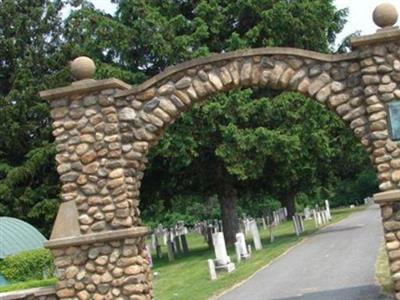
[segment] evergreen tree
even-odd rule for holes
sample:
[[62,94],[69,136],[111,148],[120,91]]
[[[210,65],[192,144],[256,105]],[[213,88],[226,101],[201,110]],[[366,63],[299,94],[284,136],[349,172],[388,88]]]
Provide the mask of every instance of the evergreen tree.
[[54,164],[55,151],[52,142],[48,104],[37,96],[39,91],[47,88],[64,85],[68,77],[67,72],[58,69],[67,65],[67,61],[59,51],[61,42],[60,37],[62,30],[60,11],[64,5],[63,1],[27,0],[5,0],[0,2],[0,146],[0,215],[7,215],[21,218],[33,224],[44,232],[48,234],[59,202],[59,185]]

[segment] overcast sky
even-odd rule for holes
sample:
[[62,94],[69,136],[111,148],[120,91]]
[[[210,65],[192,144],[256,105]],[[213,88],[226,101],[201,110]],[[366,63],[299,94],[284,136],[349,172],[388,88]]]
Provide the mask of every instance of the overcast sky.
[[[372,13],[375,7],[380,4],[384,2],[394,4],[399,10],[400,6],[400,1],[396,0],[384,0],[386,1],[378,0],[335,0],[336,6],[339,8],[349,8],[349,13],[348,20],[346,26],[343,31],[338,37],[337,42],[340,42],[343,38],[352,33],[358,30],[361,30],[363,35],[372,33],[376,32],[377,27],[374,24],[372,20]],[[116,10],[116,5],[109,2],[109,0],[92,0],[92,1],[96,7],[105,11],[112,14]]]

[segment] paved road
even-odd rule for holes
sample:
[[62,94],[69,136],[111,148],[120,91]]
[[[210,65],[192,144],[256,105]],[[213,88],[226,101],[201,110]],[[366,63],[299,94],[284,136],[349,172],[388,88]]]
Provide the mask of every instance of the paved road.
[[383,237],[378,206],[373,206],[366,210],[355,214],[341,222],[324,229],[258,273],[247,282],[219,298],[219,300],[286,300],[291,299],[322,300],[375,300],[388,299],[380,295],[380,289],[375,280],[375,265],[378,252]]

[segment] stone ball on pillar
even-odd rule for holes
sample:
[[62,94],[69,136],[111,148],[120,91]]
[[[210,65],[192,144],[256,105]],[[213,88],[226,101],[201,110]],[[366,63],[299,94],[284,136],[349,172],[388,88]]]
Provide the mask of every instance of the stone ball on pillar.
[[378,26],[382,28],[389,27],[391,27],[395,25],[398,19],[398,13],[396,7],[393,5],[388,3],[384,3],[379,5],[374,9],[373,16],[374,23]]
[[70,65],[71,72],[75,80],[80,80],[93,78],[94,74],[95,74],[96,68],[95,64],[93,60],[86,56],[80,56],[73,60]]

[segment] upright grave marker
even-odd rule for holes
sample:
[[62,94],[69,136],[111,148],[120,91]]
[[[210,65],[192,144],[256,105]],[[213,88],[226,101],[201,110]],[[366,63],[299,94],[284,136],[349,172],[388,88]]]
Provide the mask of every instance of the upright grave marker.
[[216,257],[214,261],[216,270],[224,270],[228,272],[231,272],[236,269],[234,263],[232,263],[230,258],[227,253],[224,237],[222,232],[217,232],[212,235],[212,237],[215,255]]
[[247,259],[250,257],[247,247],[244,234],[240,232],[236,234],[236,239],[235,248],[238,262],[242,261],[240,260],[243,259]]
[[262,245],[258,229],[257,224],[255,220],[251,220],[249,223],[249,228],[253,239],[255,250],[260,250],[262,249]]

